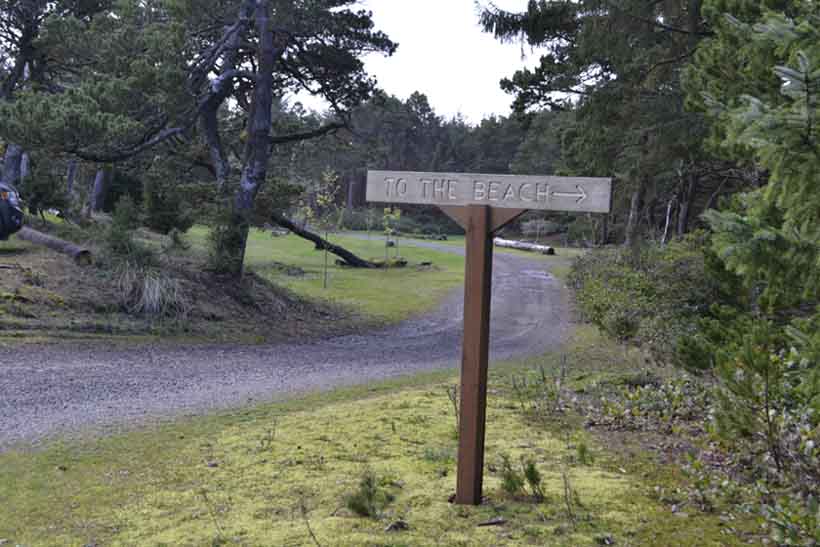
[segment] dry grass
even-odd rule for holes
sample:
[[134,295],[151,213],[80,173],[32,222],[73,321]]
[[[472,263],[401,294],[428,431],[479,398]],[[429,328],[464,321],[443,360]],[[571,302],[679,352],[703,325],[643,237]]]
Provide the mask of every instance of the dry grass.
[[124,309],[130,314],[160,317],[168,317],[178,320],[185,320],[189,316],[192,306],[181,281],[153,268],[138,267],[126,263],[120,266],[117,281],[120,292],[120,302]]

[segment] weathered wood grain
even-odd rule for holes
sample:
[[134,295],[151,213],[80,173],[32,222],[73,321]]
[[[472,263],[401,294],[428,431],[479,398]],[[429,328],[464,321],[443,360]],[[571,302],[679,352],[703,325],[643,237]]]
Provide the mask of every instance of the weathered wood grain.
[[490,174],[383,171],[368,171],[367,188],[367,200],[371,202],[424,204],[444,206],[463,206],[471,204],[486,205],[496,208],[509,208],[602,213],[609,212],[611,199],[611,179],[594,177],[566,177],[523,175],[494,175]]

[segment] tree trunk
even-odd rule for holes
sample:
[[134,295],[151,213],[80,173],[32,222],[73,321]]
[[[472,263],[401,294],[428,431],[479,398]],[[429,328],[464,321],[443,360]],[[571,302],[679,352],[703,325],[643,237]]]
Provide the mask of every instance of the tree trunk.
[[92,260],[92,256],[89,250],[81,246],[75,244],[40,232],[24,226],[17,234],[19,238],[34,244],[45,246],[58,252],[71,256],[76,264],[85,265],[90,264]]
[[100,212],[103,208],[108,188],[108,174],[106,169],[101,168],[97,170],[92,189],[90,203],[90,212]]
[[240,278],[244,268],[244,258],[252,212],[256,195],[265,181],[267,174],[267,165],[271,154],[270,131],[272,120],[273,78],[275,63],[284,51],[284,47],[276,43],[274,32],[271,28],[269,0],[257,0],[254,12],[255,24],[258,37],[257,70],[248,123],[249,139],[246,147],[244,164],[239,186],[234,199],[232,223],[241,233],[241,242],[238,249],[230,251],[235,253],[235,271],[229,272]]
[[2,178],[2,182],[9,185],[16,186],[20,178],[23,150],[20,146],[13,144],[9,144],[6,149],[3,166]]
[[690,173],[687,178],[688,178],[684,193],[681,200],[678,218],[677,233],[678,237],[682,237],[687,231],[691,208],[695,197],[698,180],[694,173]]
[[68,163],[66,174],[66,193],[70,202],[73,201],[74,190],[74,186],[76,175],[78,168],[78,164],[77,160],[71,159]]
[[349,266],[361,268],[375,268],[379,266],[361,258],[349,251],[339,246],[333,244],[322,238],[318,235],[300,227],[282,215],[275,212],[271,214],[271,219],[274,223],[287,229],[297,235],[314,243],[317,250],[325,250],[339,257]]
[[674,197],[668,202],[663,233],[661,241],[661,245],[665,245],[668,237],[669,228],[671,223],[672,211],[675,201]]
[[240,28],[235,31],[226,42],[224,55],[222,61],[221,74],[210,82],[210,92],[202,105],[200,117],[200,123],[208,145],[210,157],[213,164],[218,189],[221,193],[226,187],[230,174],[230,162],[225,154],[219,131],[218,120],[218,110],[233,90],[233,84],[236,73],[236,62],[243,32],[252,13],[252,3],[245,1],[240,7],[239,16],[237,24],[241,24]]
[[708,199],[704,207],[704,211],[708,210],[713,208],[725,184],[728,180],[728,177],[724,177],[724,179],[720,182],[718,186]]
[[347,177],[347,199],[346,208],[351,210],[355,208],[355,201],[356,179],[354,175]]
[[223,149],[218,129],[218,117],[217,119],[218,105],[215,108],[206,110],[201,114],[201,125],[208,144],[210,157],[214,167],[214,171],[216,178],[217,189],[220,193],[224,191],[230,174],[230,164],[227,158],[222,152]]
[[625,232],[625,246],[632,246],[636,241],[637,230],[640,219],[640,208],[645,188],[645,181],[643,177],[641,177],[638,182],[638,186],[632,194],[630,205],[629,215]]
[[601,216],[600,232],[599,237],[600,245],[603,246],[607,245],[609,241],[609,224],[610,214],[605,214]]
[[30,172],[30,157],[28,153],[24,152],[21,154],[20,165],[20,171],[18,189],[19,190],[23,191],[24,185],[26,180],[29,176]]
[[550,246],[510,240],[499,238],[494,238],[493,242],[496,247],[509,248],[548,255],[555,255],[555,252],[554,248]]

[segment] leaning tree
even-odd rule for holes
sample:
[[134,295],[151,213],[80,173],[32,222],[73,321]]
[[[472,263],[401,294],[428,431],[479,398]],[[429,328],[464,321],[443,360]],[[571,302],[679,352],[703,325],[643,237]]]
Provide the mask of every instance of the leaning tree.
[[[198,138],[207,146],[215,182],[225,205],[227,226],[233,237],[222,238],[225,271],[237,276],[242,274],[247,236],[257,194],[266,183],[273,148],[329,134],[346,126],[351,110],[371,96],[377,85],[367,74],[360,57],[367,53],[392,54],[397,46],[384,34],[375,30],[370,12],[351,9],[354,0],[310,0],[302,2],[283,0],[146,0],[142,2],[113,2],[84,19],[70,12],[41,18],[40,40],[54,47],[56,62],[71,65],[72,71],[60,78],[56,90],[30,86],[0,105],[0,135],[25,147],[68,154],[82,160],[99,163],[123,161],[150,150],[166,150]],[[273,98],[298,91],[325,98],[332,115],[319,127],[282,133],[272,131]],[[223,133],[226,120],[242,119],[241,146],[227,150]]]

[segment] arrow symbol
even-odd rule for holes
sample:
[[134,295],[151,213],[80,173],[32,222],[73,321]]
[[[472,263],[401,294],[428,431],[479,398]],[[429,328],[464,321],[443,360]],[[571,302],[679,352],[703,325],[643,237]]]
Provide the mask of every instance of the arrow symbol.
[[564,197],[577,198],[575,203],[580,203],[586,199],[587,195],[584,189],[580,185],[576,185],[576,189],[578,190],[578,193],[558,192],[553,192],[550,194],[554,197]]

